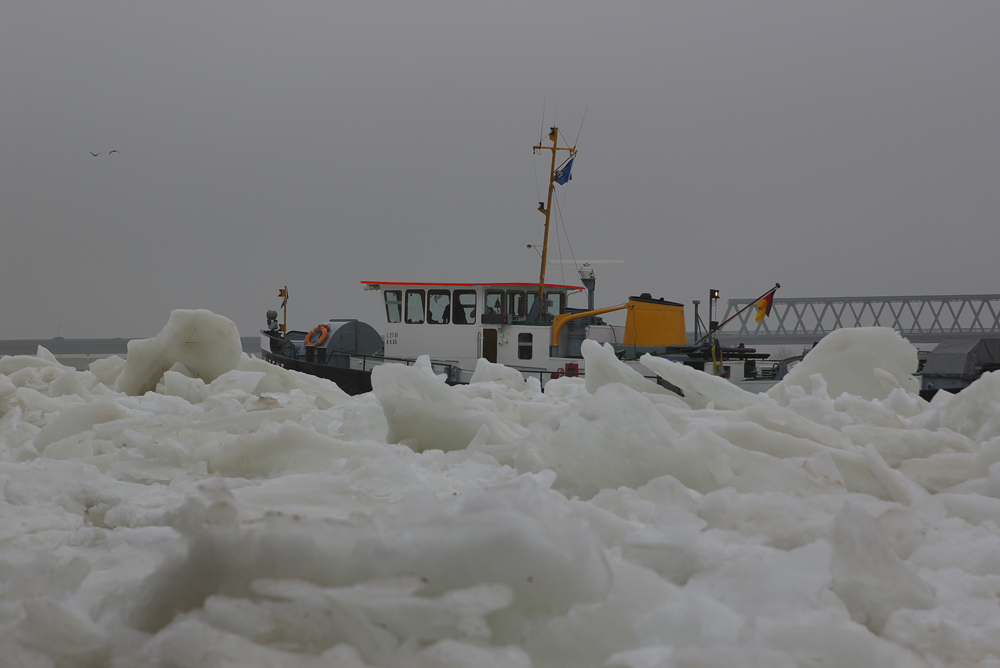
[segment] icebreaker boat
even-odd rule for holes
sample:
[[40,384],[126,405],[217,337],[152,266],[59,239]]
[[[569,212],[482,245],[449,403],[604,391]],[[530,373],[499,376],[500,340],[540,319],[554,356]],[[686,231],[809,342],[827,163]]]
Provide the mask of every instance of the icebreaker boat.
[[[378,336],[372,326],[356,320],[332,320],[307,332],[287,332],[273,311],[268,314],[269,329],[262,333],[262,354],[270,362],[332,379],[350,393],[369,391],[371,368],[384,363],[414,364],[419,356],[428,355],[433,369],[451,384],[469,383],[480,359],[517,369],[526,377],[536,377],[543,382],[554,377],[584,375],[585,365],[581,350],[585,339],[612,345],[617,356],[657,383],[660,379],[637,361],[645,353],[669,357],[704,369],[706,360],[721,361],[723,353],[744,361],[767,357],[745,348],[722,349],[704,344],[687,347],[684,306],[646,293],[631,297],[626,304],[597,309],[594,305],[595,276],[590,262],[578,265],[582,286],[550,284],[545,281],[551,211],[555,186],[569,181],[576,148],[558,146],[559,128],[550,128],[551,146],[534,145],[534,151],[552,151],[547,202],[540,202],[538,208],[545,216],[544,238],[540,253],[541,265],[538,282],[482,283],[454,283],[362,281],[365,290],[380,293],[385,316],[384,336]],[[568,295],[587,289],[588,309],[568,308]],[[608,325],[600,316],[618,310],[626,310],[625,327]],[[726,375],[729,368],[713,365],[716,375]],[[569,153],[561,164],[557,163],[559,152]],[[287,302],[287,288],[280,292]]]
[[[686,343],[683,306],[647,295],[631,298],[626,306],[613,309],[571,309],[566,306],[568,294],[584,290],[578,286],[545,284],[540,292],[544,297],[544,307],[540,305],[538,285],[531,283],[495,283],[467,284],[364,282],[365,289],[380,291],[386,316],[383,354],[386,360],[412,360],[423,354],[429,355],[434,369],[453,383],[468,382],[480,358],[519,370],[525,377],[536,376],[543,382],[551,377],[583,375],[585,369],[581,351],[583,340],[590,339],[622,348],[639,346],[643,352],[662,352],[664,347]],[[607,324],[600,317],[603,312],[628,308],[628,320],[624,329]],[[660,335],[659,340],[638,342],[635,333],[640,329]]]
[[[585,338],[612,345],[622,358],[636,359],[644,353],[665,354],[686,343],[683,305],[644,295],[630,298],[627,305],[610,309],[572,309],[567,306],[568,295],[585,289],[579,286],[544,284],[545,309],[540,308],[536,283],[461,283],[363,282],[364,289],[380,294],[385,316],[383,337],[371,325],[357,320],[331,320],[308,332],[291,330],[285,337],[273,311],[269,313],[269,329],[261,333],[263,358],[275,364],[331,379],[351,394],[370,390],[370,369],[382,363],[414,364],[419,356],[428,355],[433,369],[451,384],[469,383],[480,358],[516,369],[526,377],[537,377],[542,383],[554,377],[583,375],[586,370],[581,348]],[[627,310],[626,327],[608,325],[600,315],[611,310]],[[642,369],[653,380],[656,374]]]

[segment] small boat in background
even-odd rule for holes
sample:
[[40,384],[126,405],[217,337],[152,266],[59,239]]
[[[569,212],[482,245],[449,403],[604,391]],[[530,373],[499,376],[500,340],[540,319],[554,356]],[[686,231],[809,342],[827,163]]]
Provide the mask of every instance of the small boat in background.
[[337,320],[332,319],[308,332],[294,330],[286,332],[277,325],[277,312],[268,311],[268,329],[261,332],[261,351],[263,359],[279,366],[324,378],[334,382],[349,394],[359,394],[371,391],[371,367],[382,362],[383,339],[380,334],[368,324],[355,319]]

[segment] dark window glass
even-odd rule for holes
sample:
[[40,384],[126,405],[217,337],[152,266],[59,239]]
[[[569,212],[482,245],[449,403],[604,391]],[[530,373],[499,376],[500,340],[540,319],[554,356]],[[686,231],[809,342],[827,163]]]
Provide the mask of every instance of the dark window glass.
[[407,290],[405,302],[405,323],[418,324],[424,322],[424,300],[425,294],[423,290]]
[[402,292],[398,290],[385,290],[384,297],[386,308],[387,319],[389,323],[399,323],[402,319]]
[[433,324],[448,324],[450,321],[451,309],[451,293],[447,290],[428,290],[427,322]]
[[532,359],[533,343],[533,334],[529,333],[518,333],[518,359],[527,360]]
[[525,303],[525,293],[522,291],[512,291],[507,291],[507,312],[516,316],[526,316]]
[[452,322],[456,324],[476,324],[476,308],[477,296],[475,290],[455,290],[453,294],[454,299],[453,306],[453,313]]
[[504,306],[503,291],[499,290],[488,290],[485,292],[484,303],[484,313],[492,315],[493,314],[499,315],[504,313]]
[[546,299],[552,303],[548,308],[548,313],[552,315],[557,315],[562,314],[565,303],[565,294],[560,292],[553,292],[555,291],[546,293]]

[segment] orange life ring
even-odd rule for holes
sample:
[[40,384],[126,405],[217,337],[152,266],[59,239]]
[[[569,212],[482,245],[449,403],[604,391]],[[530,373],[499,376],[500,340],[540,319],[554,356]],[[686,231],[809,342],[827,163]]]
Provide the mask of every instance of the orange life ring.
[[[319,346],[323,344],[329,336],[330,330],[330,326],[325,324],[316,327],[308,333],[305,339],[305,346]],[[319,335],[318,340],[314,341],[312,340],[318,333]]]

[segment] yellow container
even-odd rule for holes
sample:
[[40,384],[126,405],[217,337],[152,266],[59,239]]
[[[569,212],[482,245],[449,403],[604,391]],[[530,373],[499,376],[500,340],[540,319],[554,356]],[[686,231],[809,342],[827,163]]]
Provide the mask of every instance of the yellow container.
[[686,345],[686,325],[683,305],[659,299],[653,299],[647,292],[638,297],[630,297],[628,304],[624,344],[628,346],[653,346]]

